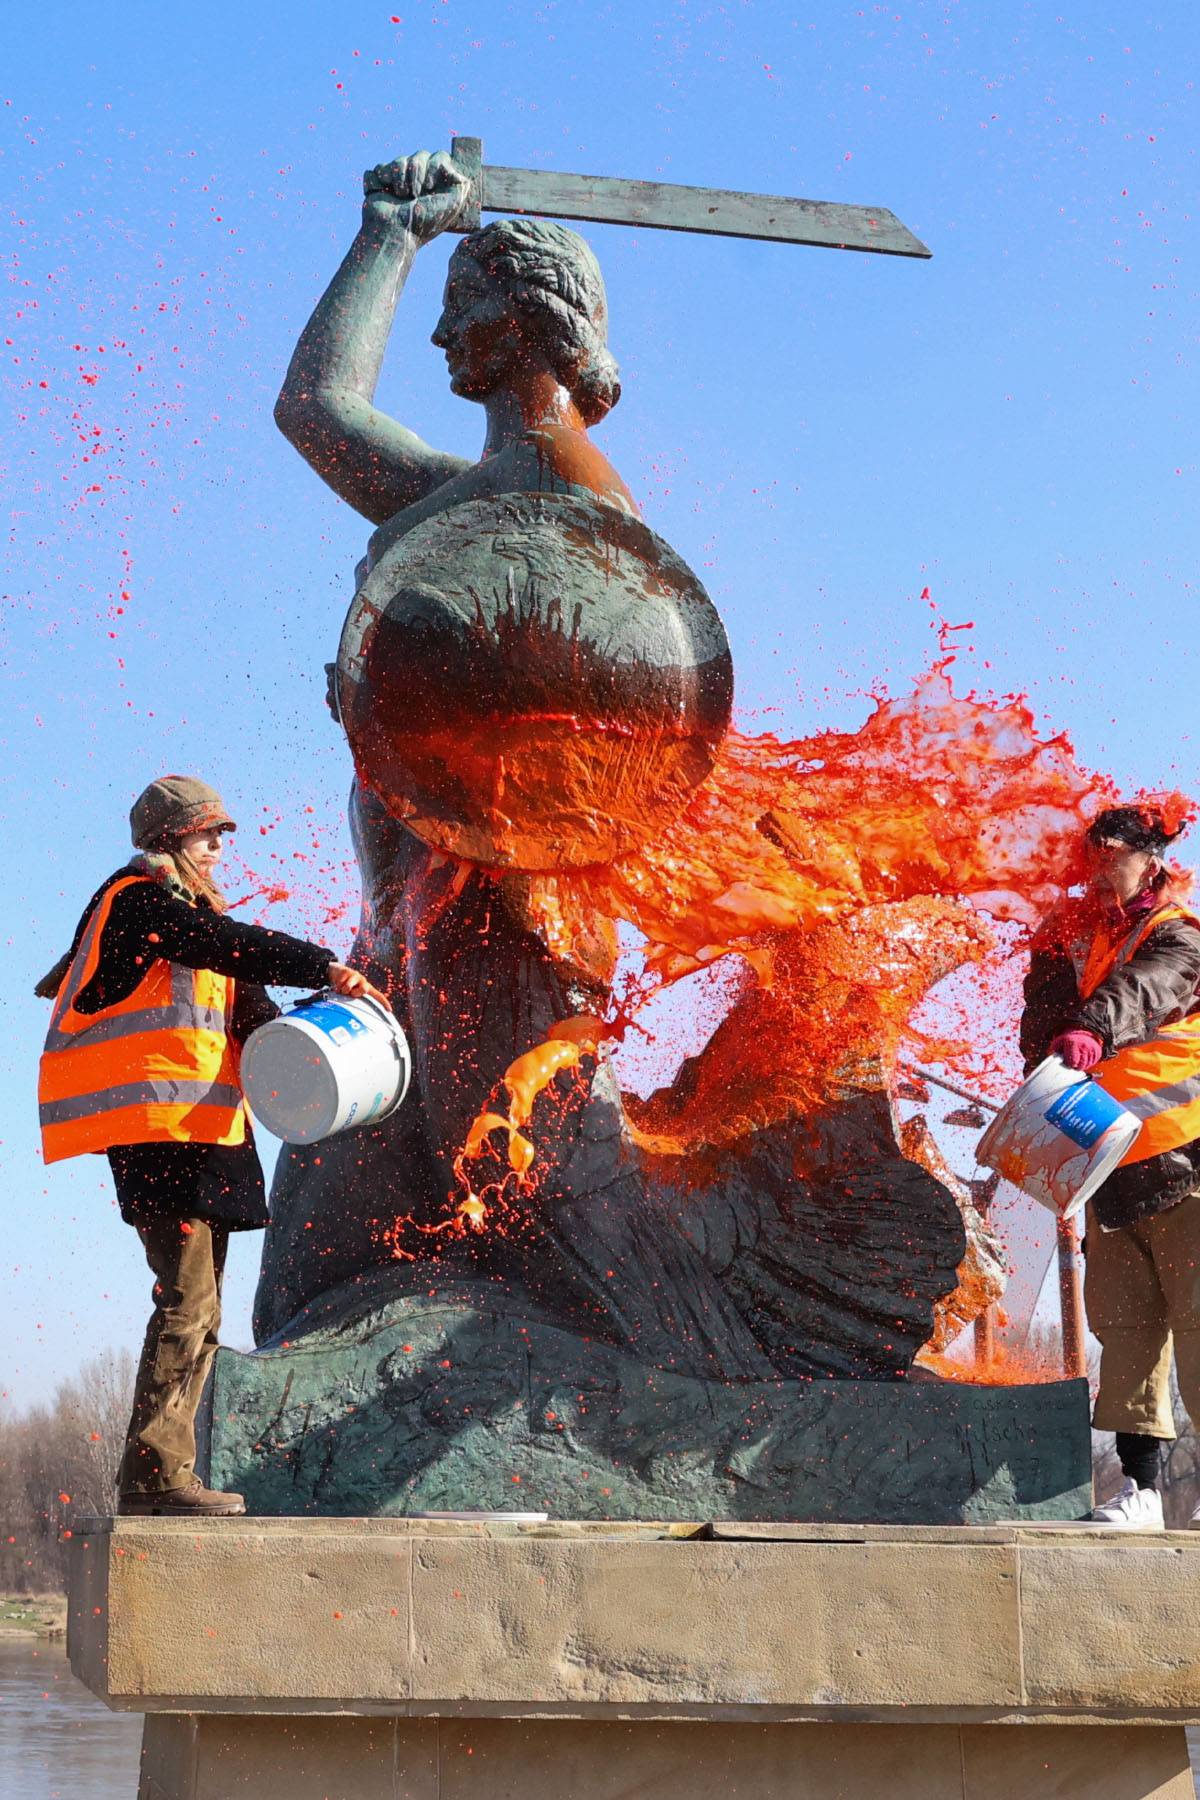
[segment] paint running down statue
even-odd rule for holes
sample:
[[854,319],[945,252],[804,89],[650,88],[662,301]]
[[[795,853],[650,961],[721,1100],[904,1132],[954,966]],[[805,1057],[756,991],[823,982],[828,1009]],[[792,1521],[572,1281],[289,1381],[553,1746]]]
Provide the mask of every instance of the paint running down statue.
[[[847,964],[827,880],[813,876],[804,832],[763,803],[751,816],[752,847],[808,905],[818,960],[780,930],[775,985],[749,991],[710,1058],[686,1063],[669,1090],[637,1105],[623,1100],[603,1045],[549,1085],[537,1103],[534,1165],[527,1183],[500,1182],[488,1221],[463,1213],[455,1168],[475,1119],[512,1063],[574,1017],[612,1020],[617,917],[666,919],[654,956],[667,976],[751,941],[736,883],[718,882],[710,928],[694,906],[673,937],[671,905],[636,870],[685,818],[701,833],[715,763],[731,743],[732,663],[723,627],[699,580],[642,520],[627,486],[589,436],[620,396],[599,265],[577,233],[537,218],[505,218],[465,235],[453,254],[434,342],[445,354],[453,391],[484,406],[487,436],[477,464],[435,450],[373,403],[395,307],[420,246],[458,224],[469,197],[468,175],[446,154],[408,157],[368,172],[362,229],[299,341],[275,414],[281,429],[319,475],[375,526],[339,649],[332,696],[355,760],[352,826],[363,878],[363,920],[355,960],[390,992],[414,1048],[414,1092],[386,1124],[281,1156],[257,1304],[259,1342],[287,1340],[358,1313],[443,1304],[613,1347],[646,1367],[725,1383],[836,1376],[899,1379],[931,1335],[965,1258],[964,1198],[921,1164],[932,1155],[898,1143],[879,1048],[865,1035],[830,1073],[822,1107],[806,1115],[800,1076],[748,1097],[738,1092],[737,1043],[775,1044],[781,1068],[797,1043],[803,1011],[835,1021],[843,999],[824,997],[815,971]],[[919,916],[899,904],[859,912],[860,952],[878,960],[894,926],[906,944],[880,984],[899,994],[919,938],[921,989],[965,956],[959,913],[933,900]],[[997,1274],[974,1249],[975,1307],[995,1297]],[[754,919],[756,954],[772,955],[769,913]],[[802,915],[779,901],[780,928]]]

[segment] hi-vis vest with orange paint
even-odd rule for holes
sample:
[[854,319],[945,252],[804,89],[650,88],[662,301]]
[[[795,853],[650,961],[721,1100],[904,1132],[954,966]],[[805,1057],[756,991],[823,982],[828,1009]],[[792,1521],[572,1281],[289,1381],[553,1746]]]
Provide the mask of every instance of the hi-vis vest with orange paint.
[[98,967],[102,932],[117,893],[146,876],[117,879],[103,895],[88,922],[55,1003],[39,1071],[39,1105],[44,1159],[47,1163],[115,1146],[158,1141],[191,1141],[234,1146],[245,1141],[245,1111],[239,1082],[236,1048],[226,1032],[236,986],[232,978],[156,959],[131,995],[96,1013],[80,1014],[73,1004]]
[[[1137,1162],[1200,1138],[1200,1010],[1176,1022],[1159,1027],[1151,1038],[1117,1051],[1097,1065],[1093,1078],[1143,1124],[1123,1163]],[[1109,975],[1126,964],[1154,929],[1166,921],[1183,919],[1200,926],[1200,918],[1186,908],[1168,904],[1134,926],[1123,938],[1098,928],[1084,956],[1074,953],[1080,996],[1086,1000]]]

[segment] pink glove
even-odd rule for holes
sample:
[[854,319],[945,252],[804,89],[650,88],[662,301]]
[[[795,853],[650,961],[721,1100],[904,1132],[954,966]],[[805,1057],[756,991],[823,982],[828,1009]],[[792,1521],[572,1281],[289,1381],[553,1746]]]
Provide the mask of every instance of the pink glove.
[[1104,1053],[1103,1043],[1095,1034],[1085,1030],[1075,1030],[1058,1034],[1050,1044],[1049,1053],[1058,1056],[1068,1068],[1080,1071],[1089,1071],[1102,1060]]

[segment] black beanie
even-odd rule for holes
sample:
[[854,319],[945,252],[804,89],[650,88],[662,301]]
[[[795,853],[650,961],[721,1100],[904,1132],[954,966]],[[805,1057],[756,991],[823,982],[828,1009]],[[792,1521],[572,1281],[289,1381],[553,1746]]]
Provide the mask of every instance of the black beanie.
[[1116,840],[1135,850],[1160,854],[1183,830],[1169,831],[1160,813],[1149,807],[1128,805],[1105,809],[1091,822],[1086,836],[1096,844],[1104,840]]

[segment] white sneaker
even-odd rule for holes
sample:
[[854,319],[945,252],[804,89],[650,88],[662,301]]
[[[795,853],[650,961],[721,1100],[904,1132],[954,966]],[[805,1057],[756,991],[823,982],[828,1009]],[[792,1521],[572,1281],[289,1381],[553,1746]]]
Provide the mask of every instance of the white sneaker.
[[[1132,1478],[1128,1478],[1108,1501],[1094,1509],[1090,1515],[1090,1522],[1128,1530],[1164,1530],[1162,1499],[1158,1490],[1140,1488]],[[1200,1518],[1196,1522],[1200,1528]]]

